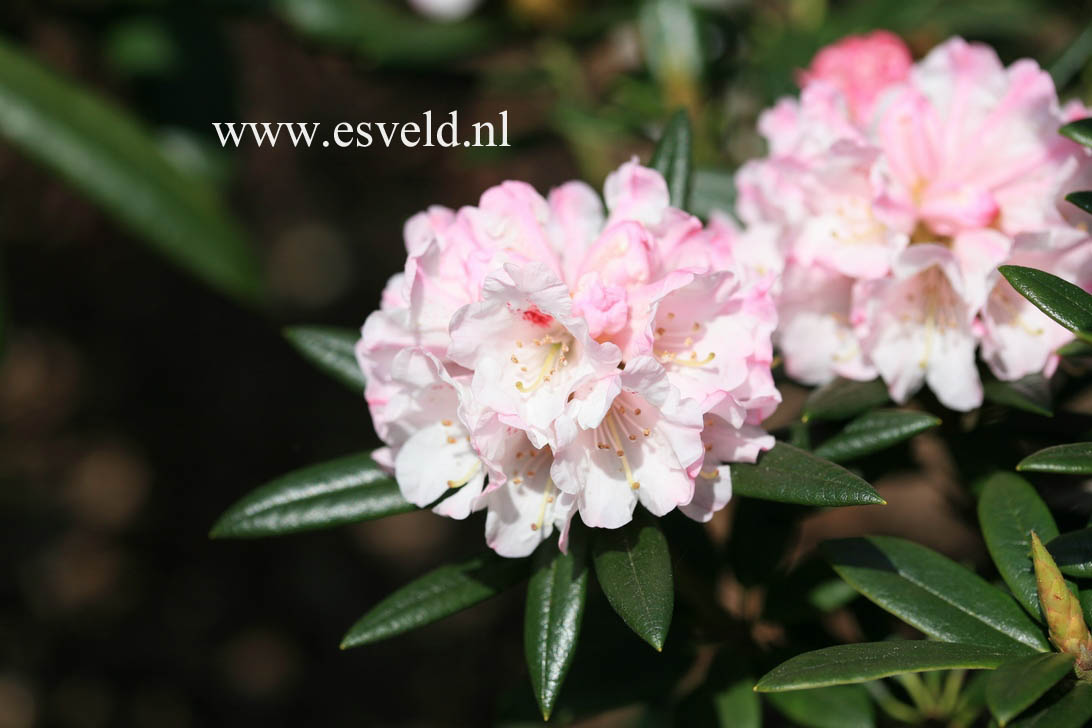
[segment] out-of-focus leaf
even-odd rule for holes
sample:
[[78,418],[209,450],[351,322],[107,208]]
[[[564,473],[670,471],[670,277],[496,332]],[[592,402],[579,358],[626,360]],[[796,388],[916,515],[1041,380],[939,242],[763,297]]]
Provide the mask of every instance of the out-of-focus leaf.
[[1045,542],[1057,536],[1058,528],[1048,508],[1033,487],[1022,478],[1010,473],[998,472],[988,478],[980,494],[977,510],[980,526],[989,552],[1003,579],[1017,600],[1036,621],[1042,619],[1036,580],[1031,558],[1031,532],[1035,531]]
[[1083,339],[1092,341],[1092,296],[1079,287],[1049,273],[1031,268],[1006,264],[998,269],[1013,287],[1048,316]]
[[283,333],[288,342],[306,359],[320,370],[359,394],[363,391],[366,383],[362,372],[356,360],[354,350],[356,342],[360,339],[360,334],[357,330],[318,326],[299,326],[286,328]]
[[906,640],[839,645],[798,655],[776,667],[760,679],[754,690],[761,692],[777,692],[870,681],[899,674],[935,670],[958,669],[991,669],[1015,658],[1019,653],[967,644],[916,640]]
[[260,299],[262,284],[259,266],[238,225],[229,216],[210,189],[178,171],[165,158],[147,132],[135,120],[26,57],[5,41],[0,40],[0,134],[20,150],[52,169],[166,257],[218,289],[248,302]]
[[668,107],[680,105],[693,109],[698,101],[700,80],[702,69],[702,40],[694,8],[687,0],[642,0],[638,13],[638,24],[646,62],[652,74],[663,90]]
[[1092,683],[1076,682],[1070,691],[1053,703],[1028,717],[1009,724],[1013,728],[1086,728],[1092,720]]
[[853,420],[839,433],[830,438],[814,449],[814,455],[836,462],[843,462],[874,453],[910,438],[940,424],[940,420],[931,414],[907,410],[875,410]]
[[503,29],[489,20],[475,18],[447,23],[430,21],[413,15],[382,0],[276,0],[275,8],[279,16],[296,30],[316,40],[353,51],[374,62],[402,66],[422,66],[452,61],[486,50],[505,37]]
[[1092,343],[1079,339],[1075,339],[1057,348],[1056,353],[1061,356],[1092,356]]
[[840,506],[885,504],[885,502],[867,482],[839,466],[783,442],[778,442],[772,449],[760,455],[757,464],[732,463],[731,474],[734,493],[742,496],[795,504],[818,506]]
[[693,170],[689,197],[686,207],[687,211],[706,220],[710,219],[714,211],[729,214],[735,207],[736,194],[733,171],[728,169],[698,167]]
[[810,728],[872,728],[875,724],[874,708],[868,693],[863,687],[855,685],[836,686],[767,694],[767,699],[777,710],[796,724]]
[[720,728],[761,728],[762,722],[762,715],[760,699],[752,688],[753,681],[749,679],[742,679],[714,693],[712,697],[717,723]]
[[688,199],[691,175],[692,157],[692,135],[689,117],[685,109],[678,109],[671,118],[666,126],[650,160],[649,167],[658,171],[664,178],[667,183],[671,204],[682,209]]
[[1086,625],[1092,623],[1092,589],[1079,590],[1078,599],[1082,607],[1082,611],[1086,624]]
[[122,21],[111,28],[105,40],[105,56],[114,69],[126,75],[137,76],[162,75],[177,67],[180,53],[175,40],[162,20],[152,17],[140,17]]
[[1030,455],[1021,461],[1017,466],[1018,471],[1083,475],[1092,475],[1092,443],[1075,443],[1054,446],[1046,448]]
[[986,690],[986,701],[991,712],[1002,726],[1028,708],[1073,669],[1073,656],[1060,653],[1045,653],[1021,658],[1001,665],[988,679]]
[[891,401],[886,386],[880,378],[864,382],[842,378],[838,378],[811,393],[804,405],[802,418],[805,422],[813,419],[830,420],[841,420],[850,418]]
[[524,625],[524,641],[525,655],[533,688],[544,718],[548,721],[573,657],[579,636],[586,601],[588,582],[588,569],[585,534],[582,529],[573,529],[567,554],[562,554],[554,543],[543,543],[533,557],[533,569],[528,588]]
[[1087,118],[1068,123],[1059,130],[1061,134],[1085,146],[1092,147],[1092,119]]
[[1061,90],[1087,65],[1092,57],[1092,25],[1088,26],[1067,47],[1064,51],[1049,67],[1049,72],[1057,89]]
[[375,606],[351,627],[340,644],[343,649],[369,644],[424,626],[488,599],[518,584],[527,574],[527,560],[505,558],[489,552],[461,564],[449,564],[438,568],[399,589]]
[[668,544],[658,524],[650,518],[638,512],[631,522],[618,529],[601,529],[596,532],[593,547],[593,559],[597,578],[610,604],[628,626],[657,650],[662,650],[670,625],[674,604],[673,578]]
[[1068,194],[1065,199],[1086,212],[1092,213],[1092,191],[1079,191]]
[[1003,381],[992,378],[986,378],[983,384],[984,398],[993,403],[1048,417],[1052,416],[1052,400],[1049,381],[1040,374],[1032,374],[1015,381]]
[[[1092,527],[1059,535],[1046,543],[1047,548],[1062,573],[1071,576],[1085,578],[1092,578]],[[1047,538],[1040,533],[1041,538],[1046,542]]]
[[937,640],[975,645],[1020,654],[1049,651],[1049,646],[1042,631],[1013,598],[964,567],[925,547],[897,538],[875,536],[866,538],[841,539],[824,543],[823,550],[836,572],[865,596],[883,608]]
[[301,469],[285,475],[253,491],[228,509],[213,526],[210,536],[214,538],[256,538],[326,528],[408,512],[417,509],[403,498],[395,481],[374,462],[369,454],[362,453]]

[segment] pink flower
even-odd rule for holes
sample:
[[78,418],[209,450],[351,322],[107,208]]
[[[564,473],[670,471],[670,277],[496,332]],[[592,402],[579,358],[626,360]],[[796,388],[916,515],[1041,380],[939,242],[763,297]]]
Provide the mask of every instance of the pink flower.
[[770,291],[776,280],[772,253],[754,254],[734,227],[723,220],[705,229],[699,220],[669,205],[667,186],[660,174],[630,161],[608,177],[605,187],[606,211],[591,188],[574,181],[556,189],[545,199],[524,183],[507,182],[484,193],[478,206],[453,212],[435,207],[406,223],[407,261],[404,272],[392,278],[378,311],[369,316],[356,352],[368,380],[366,396],[378,433],[387,445],[376,457],[393,469],[406,498],[456,519],[486,508],[486,542],[503,556],[524,556],[556,530],[563,548],[575,512],[587,525],[615,528],[629,521],[638,502],[657,516],[683,506],[689,516],[705,521],[731,497],[727,461],[752,461],[774,442],[759,427],[780,401],[770,371],[776,312]]
[[903,41],[897,36],[887,31],[878,30],[865,35],[847,37],[819,51],[808,69],[800,73],[801,86],[806,86],[818,80],[832,84],[845,96],[856,119],[863,122],[870,118],[872,109],[879,95],[893,84],[906,78],[912,63],[910,52]]

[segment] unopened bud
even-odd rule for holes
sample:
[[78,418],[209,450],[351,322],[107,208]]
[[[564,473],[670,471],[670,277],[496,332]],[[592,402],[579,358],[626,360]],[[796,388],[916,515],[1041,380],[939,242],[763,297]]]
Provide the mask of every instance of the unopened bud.
[[1048,625],[1050,638],[1059,651],[1075,656],[1079,671],[1088,669],[1088,659],[1092,652],[1092,638],[1086,625],[1078,598],[1070,592],[1055,562],[1035,532],[1032,532],[1032,555],[1040,603]]

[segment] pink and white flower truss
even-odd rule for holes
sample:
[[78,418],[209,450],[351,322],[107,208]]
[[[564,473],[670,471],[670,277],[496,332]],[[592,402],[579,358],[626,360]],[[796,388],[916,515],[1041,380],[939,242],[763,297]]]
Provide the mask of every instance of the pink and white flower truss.
[[581,182],[566,183],[544,198],[523,182],[506,182],[485,192],[477,206],[454,211],[436,206],[410,219],[404,228],[408,256],[404,271],[390,279],[379,310],[367,318],[356,354],[367,379],[366,398],[384,447],[375,457],[394,472],[406,499],[456,519],[486,508],[486,542],[503,556],[525,556],[557,528],[563,549],[574,513],[588,526],[614,528],[629,522],[638,503],[658,517],[677,507],[693,519],[707,520],[730,499],[731,484],[726,462],[752,461],[774,442],[759,426],[780,401],[770,371],[776,313],[769,290],[773,278],[746,274],[734,258],[737,236],[722,226],[703,227],[699,220],[669,205],[667,185],[659,174],[631,161],[612,174],[605,184],[606,211],[593,190]]
[[738,214],[746,226],[744,246],[772,251],[780,272],[777,339],[789,375],[807,384],[821,384],[837,376],[862,380],[882,376],[895,402],[903,402],[925,384],[950,408],[967,411],[981,404],[983,394],[976,359],[976,349],[995,376],[1009,381],[1040,372],[1050,375],[1057,364],[1055,350],[1071,336],[1018,295],[996,271],[999,264],[1014,263],[1041,268],[1082,285],[1092,282],[1092,249],[1087,232],[1088,216],[1062,200],[1066,192],[1088,187],[1088,151],[1057,134],[1063,123],[1088,115],[1080,105],[1060,106],[1051,77],[1028,59],[1005,67],[990,48],[951,38],[911,67],[908,52],[891,34],[842,41],[820,52],[811,68],[802,74],[802,97],[782,100],[760,118],[760,130],[769,142],[769,156],[746,164],[737,175]]

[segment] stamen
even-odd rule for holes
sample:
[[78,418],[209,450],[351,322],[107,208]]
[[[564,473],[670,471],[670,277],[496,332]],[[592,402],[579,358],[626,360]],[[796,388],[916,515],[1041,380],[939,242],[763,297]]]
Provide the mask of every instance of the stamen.
[[475,460],[464,476],[459,481],[448,480],[446,485],[450,488],[455,488],[463,486],[471,480],[480,468],[481,465],[480,460]]
[[[549,353],[544,360],[537,378],[528,386],[524,381],[517,381],[515,385],[520,392],[527,393],[532,392],[544,383],[550,382],[550,375],[556,373],[556,369],[553,368],[553,364],[558,355],[562,345],[560,344],[553,344]],[[535,341],[536,345],[540,342]]]

